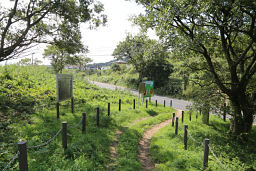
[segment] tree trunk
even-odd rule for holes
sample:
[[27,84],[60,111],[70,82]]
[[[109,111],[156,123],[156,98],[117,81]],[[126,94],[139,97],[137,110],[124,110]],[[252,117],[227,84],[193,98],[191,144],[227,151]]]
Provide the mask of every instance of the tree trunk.
[[231,99],[230,97],[231,105],[231,115],[232,115],[230,127],[230,131],[231,131],[233,135],[238,136],[242,136],[243,139],[247,137],[250,132],[252,128],[253,120],[253,104],[249,102],[249,96],[247,96],[243,93],[236,93]]
[[208,105],[204,105],[202,109],[202,120],[203,124],[209,125],[209,109],[210,109]]

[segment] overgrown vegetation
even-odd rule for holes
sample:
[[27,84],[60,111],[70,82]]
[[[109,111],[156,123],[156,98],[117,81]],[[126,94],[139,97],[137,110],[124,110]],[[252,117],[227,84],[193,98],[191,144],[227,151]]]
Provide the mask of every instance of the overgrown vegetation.
[[[151,116],[151,112],[142,107],[132,110],[132,102],[135,97],[124,91],[112,91],[98,88],[88,83],[84,78],[81,72],[72,71],[74,80],[75,114],[71,113],[69,100],[62,102],[60,108],[60,119],[56,120],[56,111],[55,107],[56,99],[56,83],[54,71],[44,67],[33,66],[25,67],[15,66],[9,66],[1,67],[1,77],[3,78],[1,83],[1,95],[6,98],[1,98],[1,109],[0,158],[0,169],[3,169],[17,151],[17,142],[21,140],[26,140],[28,146],[33,146],[45,142],[56,134],[61,127],[61,121],[68,121],[68,147],[66,151],[63,150],[60,135],[50,144],[44,147],[33,149],[28,149],[28,161],[29,169],[34,170],[69,170],[84,170],[85,168],[95,170],[106,170],[110,161],[109,154],[109,149],[114,137],[114,131],[135,120],[144,117]],[[87,131],[84,136],[81,132],[81,126],[74,127],[80,122],[82,112],[87,112]],[[158,115],[172,109],[157,108],[153,107],[149,109]],[[100,128],[96,128],[96,107],[100,106]],[[107,118],[107,103],[111,102],[111,116]],[[118,98],[122,99],[122,111],[118,112]],[[18,166],[17,162],[11,166],[12,170],[16,170]],[[22,91],[22,95],[17,93]]]

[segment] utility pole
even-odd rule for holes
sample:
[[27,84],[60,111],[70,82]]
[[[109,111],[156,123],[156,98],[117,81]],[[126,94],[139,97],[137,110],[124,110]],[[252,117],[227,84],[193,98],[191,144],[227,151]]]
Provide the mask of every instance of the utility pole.
[[32,56],[31,62],[33,66],[33,56],[35,53],[33,51]]

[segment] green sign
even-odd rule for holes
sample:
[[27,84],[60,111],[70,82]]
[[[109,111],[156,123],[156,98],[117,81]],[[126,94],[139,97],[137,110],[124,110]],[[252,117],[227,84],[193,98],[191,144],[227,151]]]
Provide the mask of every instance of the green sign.
[[144,97],[152,97],[154,94],[154,89],[153,91],[154,86],[154,82],[152,81],[143,81],[144,84],[145,82],[145,88]]
[[62,74],[58,74],[56,75],[57,91],[57,102],[59,102],[67,99],[72,98],[73,94],[73,79],[72,75]]

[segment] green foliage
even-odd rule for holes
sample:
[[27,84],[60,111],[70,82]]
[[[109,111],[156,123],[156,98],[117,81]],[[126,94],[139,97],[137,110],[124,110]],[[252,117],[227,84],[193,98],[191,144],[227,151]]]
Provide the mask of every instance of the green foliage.
[[[190,133],[198,142],[203,143],[204,138],[210,138],[210,146],[211,148],[220,160],[228,169],[233,170],[255,170],[256,166],[254,161],[255,155],[255,149],[253,149],[251,145],[255,143],[255,136],[256,131],[255,126],[247,144],[240,144],[237,140],[232,140],[232,136],[226,132],[228,132],[229,122],[224,122],[219,118],[215,116],[210,115],[210,122],[209,126],[205,125],[201,122],[201,115],[196,121],[195,116],[196,112],[192,114],[192,120],[190,123],[188,113],[185,114],[184,124],[188,124],[188,130]],[[202,170],[203,162],[203,152],[204,148],[203,145],[196,143],[188,137],[188,150],[184,150],[183,139],[183,132],[184,125],[180,123],[179,127],[180,127],[178,136],[174,136],[174,127],[167,126],[161,129],[153,138],[150,145],[150,152],[156,164],[157,170]],[[223,170],[214,157],[210,152],[209,154],[209,165],[208,170]]]
[[111,68],[114,72],[121,71],[121,67],[117,64],[115,63],[116,64],[112,64]]
[[[55,135],[57,131],[61,128],[61,121],[67,121],[68,125],[68,147],[66,151],[63,151],[61,143],[61,137],[60,135],[47,146],[35,149],[28,149],[28,164],[30,170],[84,170],[85,167],[89,170],[107,170],[107,166],[111,162],[109,156],[110,149],[109,148],[113,141],[115,130],[129,124],[133,121],[144,117],[148,117],[152,111],[156,115],[172,110],[158,106],[158,108],[152,107],[149,112],[142,107],[132,110],[133,99],[136,97],[125,91],[113,91],[104,89],[100,89],[88,83],[84,78],[84,73],[73,70],[69,71],[64,70],[64,73],[74,74],[74,82],[75,114],[71,113],[69,100],[60,103],[60,119],[56,120],[56,111],[55,107],[56,99],[56,81],[55,75],[51,73],[49,69],[45,67],[33,66],[6,66],[7,68],[1,66],[1,95],[7,98],[0,98],[4,100],[4,104],[1,100],[1,108],[0,113],[1,119],[0,130],[0,169],[3,169],[17,151],[17,142],[21,140],[26,140],[28,146],[33,146],[45,142]],[[76,124],[80,123],[82,111],[87,113],[87,132],[83,136],[81,133],[81,126]],[[96,107],[100,107],[100,128],[96,128]],[[111,102],[111,116],[107,118],[107,103]],[[118,99],[122,98],[122,111],[118,112]],[[10,170],[16,170],[18,166],[17,160]],[[151,120],[150,125],[161,121],[159,120],[154,122]],[[120,168],[129,169],[126,164]],[[135,159],[131,159],[130,165]],[[140,167],[138,162],[136,168]],[[167,118],[167,115],[161,119]],[[133,152],[131,155],[136,156]]]
[[[256,13],[251,11],[256,11],[256,4],[254,0],[241,1],[237,0],[233,1],[228,0],[220,1],[190,1],[184,0],[154,1],[136,0],[137,3],[144,6],[146,12],[135,18],[134,22],[139,25],[145,30],[152,28],[156,29],[157,34],[166,45],[170,47],[177,57],[190,69],[195,73],[196,77],[193,81],[197,80],[197,84],[208,87],[210,83],[215,85],[213,87],[218,89],[218,91],[226,95],[231,100],[231,111],[233,115],[231,130],[234,135],[247,134],[252,129],[253,117],[255,113],[253,110],[255,107],[251,99],[251,92],[255,90],[254,77],[256,70],[256,56],[255,51],[256,43],[255,39],[256,33],[255,21],[256,23]],[[184,73],[184,90],[187,85],[189,74]]]
[[[0,19],[0,25],[1,31],[0,40],[0,61],[4,61],[19,56],[20,53],[34,46],[33,43],[48,43],[50,44],[54,43],[61,47],[65,46],[69,53],[72,53],[78,49],[81,49],[82,44],[78,44],[80,37],[80,24],[83,23],[88,22],[90,28],[95,28],[102,24],[104,25],[107,21],[106,15],[102,14],[104,10],[103,4],[97,1],[91,0],[66,0],[62,1],[58,0],[54,1],[28,1],[22,2],[19,0],[15,0],[10,8],[5,8],[1,6]],[[74,46],[75,43],[78,46]]]
[[134,69],[139,73],[139,81],[141,81],[145,78],[147,79],[154,80],[156,86],[161,86],[167,81],[169,76],[172,71],[172,64],[168,63],[166,59],[169,54],[167,48],[162,45],[161,43],[154,40],[149,39],[147,36],[143,35],[131,36],[133,35],[128,34],[125,40],[119,43],[115,49],[112,55],[116,57],[115,58],[124,60],[133,65]]

